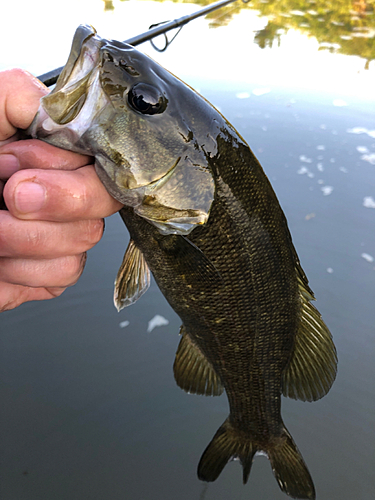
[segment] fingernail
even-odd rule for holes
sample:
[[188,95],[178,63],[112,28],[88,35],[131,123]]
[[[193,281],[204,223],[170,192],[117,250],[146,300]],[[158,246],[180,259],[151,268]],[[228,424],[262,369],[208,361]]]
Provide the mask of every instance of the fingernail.
[[37,212],[41,210],[44,204],[46,196],[46,192],[44,186],[36,182],[24,181],[19,183],[15,190],[15,205],[17,210],[21,213],[32,213]]
[[9,154],[4,154],[0,155],[0,174],[2,179],[7,179],[12,175],[19,170],[20,170],[20,166],[18,158],[16,156]]

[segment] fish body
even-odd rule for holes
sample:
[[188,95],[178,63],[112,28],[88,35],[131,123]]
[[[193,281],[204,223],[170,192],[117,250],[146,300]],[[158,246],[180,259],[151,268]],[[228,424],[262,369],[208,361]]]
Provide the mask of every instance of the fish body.
[[308,401],[319,399],[327,393],[335,379],[337,359],[332,338],[319,313],[311,303],[314,298],[295,251],[285,217],[265,173],[247,144],[222,115],[201,96],[146,56],[126,44],[100,39],[90,27],[80,27],[76,33],[70,57],[55,90],[44,99],[30,130],[31,134],[55,145],[95,156],[98,175],[110,193],[125,205],[120,213],[130,233],[131,240],[115,283],[115,303],[119,309],[137,300],[148,287],[151,271],[164,296],[182,320],[181,337],[174,365],[176,383],[188,393],[219,395],[225,390],[229,401],[230,414],[205,450],[198,466],[199,479],[214,481],[231,458],[238,458],[242,462],[244,483],[248,479],[254,455],[261,452],[267,455],[280,488],[294,498],[315,498],[314,486],[307,468],[281,417],[281,395]]

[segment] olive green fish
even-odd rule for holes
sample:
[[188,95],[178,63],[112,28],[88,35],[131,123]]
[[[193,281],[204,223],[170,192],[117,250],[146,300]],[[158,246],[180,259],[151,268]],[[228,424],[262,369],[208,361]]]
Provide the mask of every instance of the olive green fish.
[[95,156],[97,173],[109,192],[125,206],[120,213],[132,236],[115,283],[115,305],[120,309],[138,299],[149,286],[151,271],[163,294],[182,320],[181,337],[174,365],[175,382],[186,392],[217,396],[225,390],[229,401],[230,414],[203,453],[198,468],[199,479],[214,482],[230,459],[237,458],[242,463],[244,484],[248,479],[253,459],[257,453],[267,454],[281,490],[295,498],[315,498],[314,485],[303,459],[281,417],[281,395],[305,401],[317,400],[328,392],[335,378],[337,361],[335,348],[329,331],[311,302],[314,297],[296,254],[285,218],[271,185],[250,148],[223,116],[200,95],[149,58],[128,45],[100,38],[91,27],[82,26],[77,29],[69,59],[53,92],[42,99],[41,106],[29,131],[32,135],[62,148]]

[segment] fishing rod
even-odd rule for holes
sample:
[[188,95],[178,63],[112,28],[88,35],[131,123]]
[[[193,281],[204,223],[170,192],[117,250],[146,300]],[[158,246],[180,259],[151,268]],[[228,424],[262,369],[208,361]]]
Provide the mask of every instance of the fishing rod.
[[[156,50],[163,51],[165,50],[178,33],[169,41],[166,36],[167,32],[173,29],[178,28],[182,29],[182,27],[191,21],[227,5],[233,3],[238,0],[221,0],[213,4],[209,5],[198,11],[175,20],[157,24],[156,25],[152,25],[148,31],[124,41],[126,43],[134,46],[139,45],[147,41],[151,41],[152,45]],[[63,68],[63,66],[39,76],[37,78],[48,87],[55,84]],[[159,49],[153,44],[152,39],[162,34],[164,34],[167,43],[163,49]],[[249,0],[243,0],[243,3],[248,3]]]

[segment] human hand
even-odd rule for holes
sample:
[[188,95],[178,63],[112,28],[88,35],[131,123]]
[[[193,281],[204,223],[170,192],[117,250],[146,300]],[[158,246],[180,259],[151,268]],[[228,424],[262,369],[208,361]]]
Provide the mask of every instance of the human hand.
[[39,98],[49,92],[42,84],[28,73],[18,69],[0,72],[0,192],[8,210],[0,210],[0,312],[14,308],[27,301],[48,299],[59,296],[67,287],[73,285],[82,273],[86,258],[86,252],[100,240],[104,227],[103,218],[117,212],[123,206],[109,195],[97,176],[91,158],[57,148],[38,140],[18,140],[17,129],[25,129],[31,124],[39,105]]

